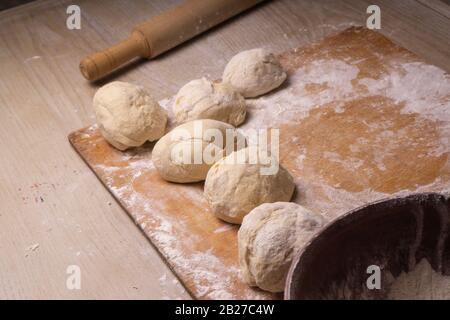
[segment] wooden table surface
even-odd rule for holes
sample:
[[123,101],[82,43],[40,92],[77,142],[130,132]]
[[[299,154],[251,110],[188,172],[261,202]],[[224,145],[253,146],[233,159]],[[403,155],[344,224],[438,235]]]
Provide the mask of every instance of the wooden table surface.
[[[88,84],[78,71],[78,63],[85,55],[108,46],[126,37],[133,25],[163,11],[179,1],[150,0],[136,1],[113,0],[101,1],[43,0],[0,12],[0,258],[0,298],[66,299],[77,298],[135,298],[139,299],[190,298],[186,292],[145,237],[69,145],[66,134],[95,122],[90,101],[98,86],[113,79],[138,83],[147,87],[158,100],[171,95],[186,82],[204,75],[218,79],[228,59],[238,51],[263,46],[278,51],[309,44],[354,24],[365,25],[367,5],[374,3],[380,5],[382,18],[382,33],[441,68],[450,71],[450,7],[440,0],[378,1],[307,1],[274,1],[265,4],[152,61],[141,61],[101,83]],[[79,4],[82,16],[81,30],[67,30],[66,25],[66,7],[71,4]],[[66,285],[67,267],[75,264],[81,269],[81,290],[69,290]]]

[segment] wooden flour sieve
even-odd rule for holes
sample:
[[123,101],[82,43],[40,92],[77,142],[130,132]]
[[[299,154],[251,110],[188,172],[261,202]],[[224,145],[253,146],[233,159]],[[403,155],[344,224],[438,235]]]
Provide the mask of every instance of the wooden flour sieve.
[[285,299],[382,299],[387,297],[388,289],[382,281],[380,289],[368,288],[367,281],[370,274],[366,269],[370,266],[380,266],[382,278],[389,273],[396,278],[402,272],[410,272],[421,259],[427,259],[434,270],[444,275],[450,275],[450,196],[433,193],[412,195],[402,198],[394,198],[373,203],[347,213],[330,224],[320,232],[301,250],[293,261],[286,282]]
[[263,1],[261,0],[186,0],[181,4],[135,27],[129,38],[112,47],[93,54],[82,60],[80,64],[80,70],[84,77],[89,80],[95,80],[100,78],[107,74],[126,62],[136,57],[152,58],[182,43],[239,13]]

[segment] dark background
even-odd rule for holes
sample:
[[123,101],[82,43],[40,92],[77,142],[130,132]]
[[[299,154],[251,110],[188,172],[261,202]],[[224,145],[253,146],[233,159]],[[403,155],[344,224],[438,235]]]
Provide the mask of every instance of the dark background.
[[1,1],[0,2],[0,10],[4,10],[13,7],[30,2],[35,0],[3,0]]

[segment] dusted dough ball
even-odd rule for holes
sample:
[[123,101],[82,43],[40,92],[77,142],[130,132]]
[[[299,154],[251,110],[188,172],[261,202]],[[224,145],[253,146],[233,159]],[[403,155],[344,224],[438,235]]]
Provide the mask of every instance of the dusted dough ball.
[[160,139],[153,148],[152,155],[152,160],[155,166],[162,178],[168,181],[181,183],[185,183],[201,181],[205,179],[208,171],[213,164],[224,156],[226,152],[225,149],[229,143],[229,152],[237,150],[241,147],[245,147],[246,143],[245,137],[239,134],[234,127],[229,124],[214,120],[206,119],[204,120],[195,120],[181,125],[175,128]]
[[152,141],[159,139],[164,133],[167,121],[167,115],[165,110],[161,108],[157,102],[145,91],[143,87],[129,83],[116,81],[103,86],[96,93],[93,100],[94,109],[98,125],[103,136],[110,144],[120,150],[124,150],[130,147],[142,146],[147,140]]
[[[280,165],[274,156],[269,156],[267,161],[258,157],[256,158],[252,156],[258,154],[257,147],[253,146],[232,153],[212,166],[207,175],[204,188],[204,194],[213,212],[218,218],[231,223],[240,224],[244,216],[256,207],[263,203],[281,201],[290,201],[295,187],[292,177],[289,172]],[[270,172],[264,172],[269,166],[262,163],[270,163],[271,163],[270,167],[275,168]]]
[[225,122],[237,127],[245,120],[246,110],[246,106],[245,99],[228,84],[220,83],[214,83],[204,78],[195,80],[191,81],[182,87],[176,95],[173,109],[177,123],[182,123],[193,120],[200,119],[212,119]]
[[252,286],[257,286],[262,289],[272,292],[284,292],[286,277],[294,255],[298,252],[325,223],[321,215],[316,214],[297,204],[288,202],[264,203],[252,210],[244,219],[238,233],[238,250],[240,267],[245,282]]
[[262,95],[278,87],[283,83],[287,76],[283,70],[278,60],[269,52],[263,49],[258,48],[241,52],[234,56],[228,63],[225,68],[222,81],[230,84],[246,98],[254,97]]

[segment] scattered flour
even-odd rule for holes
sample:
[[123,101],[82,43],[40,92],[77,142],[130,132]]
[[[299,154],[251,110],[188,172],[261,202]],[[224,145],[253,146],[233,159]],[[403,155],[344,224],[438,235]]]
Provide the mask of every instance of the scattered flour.
[[[315,61],[299,69],[289,76],[289,86],[260,98],[248,100],[248,120],[239,128],[244,134],[252,129],[276,128],[282,125],[307,117],[313,109],[332,102],[336,113],[343,113],[345,103],[364,96],[382,95],[404,104],[402,113],[418,113],[434,121],[440,121],[443,132],[439,149],[432,151],[436,154],[450,152],[450,76],[436,67],[424,63],[399,60],[389,61],[388,72],[381,79],[359,78],[358,61],[327,59]],[[173,266],[176,272],[186,274],[192,279],[196,295],[202,298],[219,299],[234,299],[229,284],[239,280],[239,271],[237,263],[231,268],[210,250],[188,253],[183,249],[205,240],[191,233],[183,234],[186,229],[181,220],[176,220],[165,214],[164,204],[159,201],[150,201],[143,195],[133,190],[133,181],[150,171],[154,170],[149,149],[144,147],[125,152],[119,159],[130,163],[127,168],[112,164],[97,164],[94,168],[103,178],[116,197],[128,208],[134,219]],[[375,191],[369,188],[359,192],[351,192],[330,185],[320,177],[308,184],[297,176],[296,181],[298,195],[295,201],[309,208],[322,213],[330,220],[358,206],[394,195]],[[433,297],[439,297],[438,292],[448,292],[450,287],[448,280],[430,272],[425,263],[421,262],[413,272],[400,276],[392,286],[391,298],[402,298],[402,293],[411,292],[418,286],[432,288]],[[431,191],[450,192],[450,186],[439,178],[427,185],[418,187],[414,190],[404,190],[396,192],[395,196],[407,195],[412,192]],[[337,154],[331,152],[324,155],[331,161],[343,163],[350,169],[359,168],[362,164],[359,158],[343,159]],[[203,201],[201,190],[186,187],[183,193],[195,204]],[[349,149],[354,153],[359,152],[358,146],[369,143],[361,136]],[[264,298],[259,292],[248,290],[241,298],[253,299]],[[299,168],[303,167],[308,156],[306,151],[297,156],[296,162]],[[172,98],[159,101],[161,106],[171,114]],[[383,152],[375,160],[378,170],[385,170]],[[430,280],[428,287],[424,280],[407,280],[416,274],[426,275]],[[126,177],[124,184],[116,187],[112,175]],[[214,230],[214,234],[225,232],[231,227],[225,225]],[[364,92],[354,90],[355,83],[368,89]],[[312,83],[321,89],[313,94],[309,89]],[[90,135],[97,130],[97,126],[93,126],[85,132]],[[292,141],[300,144],[302,137],[294,137]],[[394,132],[386,130],[383,134],[388,137]],[[167,281],[164,275],[159,282]],[[179,241],[181,233],[184,241]],[[318,200],[317,189],[321,194]],[[389,145],[384,152],[389,152]]]
[[221,227],[217,228],[214,232],[215,233],[220,233],[228,231],[233,229],[233,225],[229,224],[225,224]]
[[[250,129],[264,129],[270,127],[276,127],[282,124],[288,123],[308,116],[310,110],[324,104],[339,100],[345,100],[350,98],[354,98],[352,80],[355,79],[359,71],[357,67],[339,60],[329,59],[331,60],[319,60],[315,61],[309,65],[299,69],[289,77],[289,87],[261,97],[257,99],[248,99],[249,119],[240,128],[244,133]],[[325,89],[315,94],[311,94],[306,88],[312,83],[319,84],[325,86]],[[276,111],[276,117],[274,117],[274,107]]]
[[401,273],[400,276],[395,279],[391,285],[388,294],[388,299],[399,300],[407,299],[420,300],[450,300],[450,276],[445,276],[433,270],[430,264],[426,259],[422,259],[415,267],[413,270],[407,273]]
[[25,249],[26,253],[25,252],[25,257],[27,257],[33,252],[37,250],[40,246],[40,244],[38,243],[34,243],[36,244],[33,244],[29,246]]

